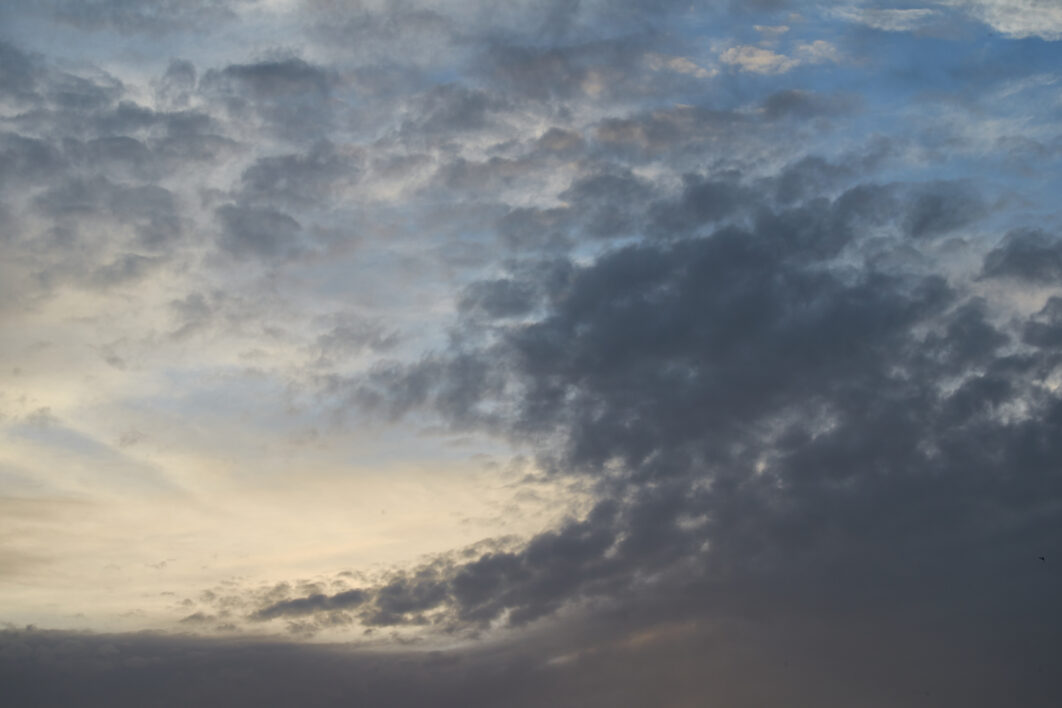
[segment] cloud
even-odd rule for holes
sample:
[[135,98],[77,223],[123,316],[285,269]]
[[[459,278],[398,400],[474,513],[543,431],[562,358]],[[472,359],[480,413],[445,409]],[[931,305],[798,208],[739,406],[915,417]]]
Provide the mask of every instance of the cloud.
[[255,116],[261,119],[282,137],[298,142],[314,142],[324,134],[331,122],[331,97],[336,78],[333,72],[295,57],[287,57],[246,64],[232,64],[220,70],[212,69],[204,73],[199,82],[200,90],[223,105],[232,116],[238,119],[246,119]]
[[479,281],[469,286],[461,300],[460,308],[467,312],[481,312],[492,319],[525,315],[533,309],[536,299],[533,291],[527,283],[520,283],[510,279],[498,279],[491,281]]
[[278,617],[307,615],[319,612],[355,608],[365,602],[366,594],[359,590],[348,590],[332,596],[317,594],[298,599],[277,602],[255,612],[253,618],[257,620],[270,620]]
[[1026,322],[1023,330],[1022,337],[1025,343],[1039,347],[1057,349],[1062,348],[1062,298],[1051,296],[1042,309]]
[[[973,12],[1011,36],[1050,34],[1050,11],[996,19],[988,3],[865,3],[827,12],[808,2],[444,3],[145,3],[124,1],[4,8],[24,46],[0,45],[0,307],[15,336],[0,349],[0,434],[12,452],[0,476],[18,494],[81,494],[102,509],[89,523],[74,512],[4,526],[20,543],[0,559],[17,581],[2,603],[11,621],[213,634],[227,640],[6,630],[0,637],[0,681],[23,704],[142,705],[149,692],[164,704],[581,705],[1057,705],[1057,689],[1039,667],[1058,653],[1053,610],[1061,588],[1046,559],[1059,555],[1060,254],[1050,157],[1059,137],[1051,121],[1050,59],[1033,42],[1015,63],[1012,42],[891,36],[862,62],[844,62],[860,40],[911,30]],[[344,647],[291,646],[309,638],[356,642]],[[1013,142],[1043,147],[1013,161]]]
[[988,209],[979,194],[970,185],[959,182],[939,182],[922,186],[917,189],[905,217],[904,226],[906,233],[913,238],[922,238],[935,237],[947,234],[977,221],[988,213]]
[[[523,548],[441,557],[393,578],[364,586],[358,621],[368,626],[435,627],[448,631],[478,631],[500,621],[514,628],[579,607],[604,612],[615,602],[632,608],[675,593],[689,615],[721,611],[714,602],[739,602],[749,612],[786,609],[797,615],[841,608],[875,623],[898,612],[927,617],[954,611],[984,643],[992,632],[986,613],[1034,630],[1053,590],[1032,577],[1013,588],[997,573],[1033,558],[1019,549],[1058,543],[1042,513],[1062,491],[1052,472],[1058,397],[1029,373],[1048,359],[1016,365],[1006,349],[1011,336],[991,322],[984,302],[967,299],[938,276],[823,267],[864,239],[865,228],[924,211],[925,190],[861,185],[831,200],[819,198],[793,209],[757,210],[752,227],[690,228],[715,220],[711,211],[660,224],[673,238],[618,247],[583,265],[572,264],[566,281],[543,289],[540,271],[474,288],[476,311],[495,316],[486,348],[474,348],[482,323],[470,318],[454,336],[455,349],[409,366],[381,369],[360,383],[356,399],[397,416],[412,409],[433,410],[459,429],[487,428],[539,447],[543,469],[586,477],[597,499],[586,515],[531,538]],[[509,320],[512,292],[545,292],[545,312],[535,320]],[[691,181],[686,197],[695,205],[705,185]],[[1020,609],[1002,600],[1012,590],[1023,597]],[[984,527],[985,511],[1001,522]]]
[[[399,708],[429,704],[445,708],[463,706],[588,706],[686,705],[710,698],[731,705],[803,701],[831,708],[852,704],[869,695],[884,696],[920,708],[943,704],[990,706],[1008,696],[1033,708],[1050,707],[1049,666],[1024,664],[1010,653],[1000,657],[974,646],[953,647],[940,627],[918,629],[902,623],[872,629],[858,623],[819,629],[797,618],[774,617],[771,623],[736,617],[719,625],[661,619],[648,629],[578,625],[562,631],[567,644],[540,635],[521,645],[495,643],[489,648],[428,650],[412,647],[376,652],[324,645],[296,645],[274,641],[216,640],[149,634],[98,635],[9,628],[0,635],[0,648],[6,659],[0,671],[10,698],[26,704],[129,707],[142,705],[146,694],[160,707],[195,704],[207,706],[299,705],[315,708],[350,700]],[[809,659],[824,655],[826,666]]]
[[302,226],[289,215],[274,209],[242,206],[228,204],[218,208],[217,215],[222,227],[222,236],[218,244],[225,252],[238,257],[255,257],[267,260],[282,260],[296,254],[300,249],[299,233]]
[[306,152],[259,158],[241,174],[241,199],[272,206],[304,207],[318,203],[329,202],[337,191],[356,183],[360,175],[360,166],[357,154],[340,154],[329,142],[321,142],[314,145]]
[[821,116],[828,117],[850,112],[854,107],[855,102],[852,98],[843,96],[828,96],[805,90],[787,89],[770,94],[763,102],[762,106],[765,118],[772,120],[789,117],[810,118]]
[[669,57],[650,52],[647,56],[648,65],[654,70],[658,71],[666,69],[677,73],[691,76],[701,79],[706,79],[718,74],[717,70],[704,68],[687,57]]
[[723,63],[736,66],[743,70],[755,73],[766,74],[784,73],[801,64],[799,59],[782,55],[767,49],[750,45],[745,45],[728,48],[720,54],[719,58]]
[[723,63],[737,67],[744,71],[761,74],[783,74],[801,65],[840,61],[838,50],[830,43],[824,40],[815,40],[809,43],[802,43],[795,46],[793,55],[780,54],[768,49],[752,45],[744,45],[727,48],[718,57]]
[[893,32],[913,31],[923,27],[940,17],[938,11],[928,8],[907,8],[903,9],[852,7],[840,7],[832,10],[832,14],[848,21],[859,23],[878,30]]
[[1007,37],[1018,39],[1036,37],[1048,41],[1056,41],[1062,38],[1062,7],[1052,0],[938,0],[941,4],[963,10]]
[[172,31],[177,27],[202,28],[211,26],[222,21],[234,19],[236,15],[234,9],[247,3],[241,0],[194,0],[190,2],[175,0],[163,0],[159,2],[150,2],[146,0],[87,0],[81,3],[74,0],[47,0],[36,7],[36,11],[50,15],[60,22],[67,23],[79,28],[92,30],[109,29],[124,32],[144,32],[159,34]]
[[1054,284],[1062,282],[1062,240],[1039,229],[1019,229],[1009,232],[1000,244],[986,255],[983,263],[982,276],[989,278],[1014,278],[1040,284]]

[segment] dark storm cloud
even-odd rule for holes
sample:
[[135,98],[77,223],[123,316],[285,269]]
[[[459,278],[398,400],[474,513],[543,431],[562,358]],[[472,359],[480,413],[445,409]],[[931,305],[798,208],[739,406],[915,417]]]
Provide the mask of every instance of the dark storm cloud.
[[1040,284],[1057,284],[1062,282],[1062,240],[1042,230],[1025,228],[1010,231],[999,245],[985,256],[981,276],[989,278],[1012,278]]
[[[531,538],[523,548],[446,556],[385,582],[366,584],[355,618],[365,626],[432,626],[446,631],[475,632],[496,622],[518,627],[579,606],[592,615],[620,605],[637,624],[658,613],[711,618],[779,613],[831,624],[846,616],[882,628],[899,615],[914,623],[944,621],[963,625],[967,643],[989,650],[997,622],[1014,627],[1025,650],[1042,657],[1050,644],[1035,639],[1043,622],[1056,623],[1052,599],[1062,587],[1038,566],[1037,555],[1055,555],[1062,541],[1051,511],[1062,501],[1062,399],[1042,380],[1054,365],[1058,307],[1049,306],[1026,327],[1023,338],[1044,354],[1009,354],[1010,333],[992,322],[985,302],[965,298],[939,277],[824,265],[860,241],[867,226],[906,225],[910,211],[926,210],[924,187],[863,185],[786,210],[756,209],[750,225],[698,230],[688,224],[712,224],[715,211],[696,212],[698,199],[713,205],[720,186],[691,177],[681,200],[690,212],[667,238],[608,251],[586,265],[522,270],[465,291],[463,330],[454,333],[455,350],[407,367],[380,368],[354,391],[353,400],[394,417],[414,408],[432,409],[457,428],[487,429],[540,449],[540,464],[552,473],[583,476],[597,498],[588,515]],[[740,190],[723,201],[756,202]]]

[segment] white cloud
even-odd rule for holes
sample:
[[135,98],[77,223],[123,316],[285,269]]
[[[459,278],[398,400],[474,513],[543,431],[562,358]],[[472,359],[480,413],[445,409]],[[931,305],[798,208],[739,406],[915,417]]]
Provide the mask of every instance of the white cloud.
[[671,57],[653,53],[649,53],[646,58],[650,68],[657,71],[666,70],[703,79],[710,78],[719,72],[705,68],[685,57]]
[[836,47],[827,41],[821,40],[815,40],[815,41],[798,45],[796,49],[796,53],[800,59],[800,63],[816,64],[828,62],[832,62],[836,63],[840,61],[840,55]]
[[796,47],[794,54],[790,56],[752,45],[744,45],[730,48],[720,53],[720,60],[725,63],[753,73],[768,74],[781,74],[803,64],[814,64],[839,61],[840,56],[835,46],[823,40],[817,40],[813,42],[801,44]]
[[833,9],[832,14],[844,20],[865,25],[872,28],[885,31],[909,31],[917,29],[923,26],[939,14],[936,10],[923,8],[905,9],[875,9],[847,7]]
[[784,73],[800,64],[799,60],[765,49],[750,45],[727,48],[720,56],[720,60],[727,64],[739,67],[743,70],[763,74],[773,74]]
[[772,44],[778,40],[783,35],[788,32],[790,28],[785,25],[772,26],[756,25],[753,28],[763,36],[763,43],[768,44]]
[[959,8],[1006,36],[1016,38],[1038,37],[1042,39],[1053,41],[1062,39],[1062,2],[1058,0],[939,0],[943,5]]

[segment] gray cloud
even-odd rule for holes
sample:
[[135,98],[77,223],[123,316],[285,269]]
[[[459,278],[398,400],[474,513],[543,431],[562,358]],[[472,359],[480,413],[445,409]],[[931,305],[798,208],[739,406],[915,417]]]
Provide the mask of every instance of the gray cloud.
[[970,224],[987,214],[988,210],[979,194],[968,183],[954,182],[939,182],[921,186],[916,191],[905,218],[904,225],[907,234],[914,238],[927,238],[945,235]]
[[952,625],[913,626],[899,620],[886,627],[853,622],[824,627],[797,618],[776,616],[761,621],[738,616],[719,624],[661,619],[649,629],[636,630],[619,615],[608,626],[581,624],[557,629],[556,638],[537,635],[520,645],[496,643],[489,648],[435,651],[393,649],[382,653],[331,646],[202,639],[147,634],[99,635],[7,629],[0,636],[0,648],[5,658],[0,670],[9,698],[25,705],[141,706],[146,695],[158,706],[211,705],[241,706],[270,705],[331,706],[348,701],[383,706],[560,706],[564,708],[696,704],[708,699],[731,705],[775,705],[798,701],[835,708],[873,697],[920,708],[941,705],[991,706],[1013,699],[1033,708],[1050,707],[1051,667],[1008,653],[1022,638],[1009,632],[998,653],[955,644],[946,636]]
[[168,190],[152,185],[129,187],[117,185],[102,177],[91,179],[69,179],[44,191],[35,200],[35,205],[41,212],[58,220],[79,220],[89,218],[112,219],[119,223],[132,225],[136,233],[137,245],[146,248],[157,248],[168,245],[181,236],[181,225],[175,198]]
[[763,102],[764,117],[769,120],[776,120],[792,117],[805,119],[821,116],[834,116],[850,112],[858,102],[853,97],[835,96],[827,96],[804,90],[786,89],[771,94]]
[[[392,415],[427,406],[458,427],[488,428],[525,442],[543,444],[541,464],[557,473],[586,475],[598,493],[590,515],[532,538],[523,549],[480,553],[471,560],[441,559],[386,583],[362,587],[369,600],[359,618],[365,625],[431,625],[469,631],[503,619],[514,627],[575,606],[604,608],[615,602],[634,607],[673,592],[686,613],[793,611],[796,615],[841,612],[877,622],[901,612],[927,619],[942,614],[961,620],[980,647],[991,645],[994,622],[1004,620],[1033,634],[1059,587],[1036,569],[1037,558],[1062,544],[1047,511],[1062,498],[1062,481],[1055,472],[1058,397],[1033,373],[1054,365],[1048,356],[1019,359],[1005,353],[1010,337],[990,322],[984,301],[965,301],[940,278],[822,267],[860,237],[861,227],[893,218],[897,188],[865,186],[788,211],[759,211],[752,230],[730,227],[655,245],[643,243],[608,252],[545,289],[539,284],[546,271],[527,270],[519,278],[486,282],[470,290],[467,307],[494,318],[495,335],[486,348],[467,347],[407,368],[379,369],[358,391],[356,400]],[[504,323],[511,314],[530,312],[525,293],[548,292],[545,315],[532,322]],[[472,329],[456,335],[457,342],[478,341]],[[1037,329],[1025,337],[1050,343]],[[1023,406],[1017,419],[1005,412]]]
[[606,171],[584,175],[576,180],[564,191],[557,196],[568,204],[588,235],[599,237],[617,237],[638,235],[643,229],[641,216],[654,195],[652,185],[647,181],[632,174],[629,170],[621,171]]
[[694,175],[685,175],[682,196],[676,202],[657,204],[654,209],[651,232],[667,237],[690,234],[700,228],[746,209],[756,201],[757,194],[739,183],[738,175],[724,174],[710,178],[705,178]]
[[1027,343],[1040,347],[1057,349],[1062,348],[1062,298],[1052,296],[1040,311],[1026,322],[1023,329],[1023,340]]
[[500,318],[525,315],[531,311],[536,301],[534,290],[526,283],[517,282],[511,279],[499,279],[491,281],[479,281],[469,286],[461,299],[460,308],[464,311],[481,312],[491,318]]
[[23,186],[41,184],[55,175],[66,165],[61,151],[46,141],[13,133],[5,133],[0,138],[0,154],[2,158],[0,165],[0,188],[12,186]]
[[402,133],[412,136],[423,134],[433,136],[450,137],[458,133],[480,131],[490,127],[493,115],[509,107],[507,102],[500,97],[482,90],[478,90],[455,84],[444,84],[430,89],[416,99],[411,112],[415,118],[408,118],[402,129]]
[[310,64],[298,58],[281,58],[246,64],[234,64],[219,70],[212,69],[204,73],[199,83],[200,90],[219,101],[231,115],[240,118],[256,116],[263,120],[282,137],[297,142],[313,142],[325,135],[332,122],[331,94],[337,79],[331,70]]
[[197,72],[194,65],[187,60],[173,59],[170,63],[165,73],[155,86],[156,96],[160,103],[178,109],[186,107],[196,86],[197,78]]
[[332,197],[333,186],[340,180],[346,178],[350,184],[357,180],[360,165],[355,157],[337,154],[333,146],[326,141],[312,146],[308,152],[260,158],[245,170],[241,177],[242,199],[270,205],[304,207],[317,203],[327,203]]
[[340,314],[325,319],[325,330],[316,337],[313,347],[318,356],[318,363],[324,365],[346,360],[367,351],[382,352],[393,348],[399,342],[399,336],[380,322],[354,316]]
[[635,40],[629,38],[625,41],[606,41],[567,46],[540,47],[499,44],[491,47],[481,65],[487,68],[490,81],[525,100],[539,101],[562,100],[592,93],[602,98],[622,92],[626,94],[637,85],[637,63],[642,53]]
[[1016,229],[1008,233],[999,246],[991,251],[985,256],[982,272],[983,277],[994,278],[1014,278],[1042,284],[1051,284],[1062,282],[1062,241],[1039,229]]
[[219,244],[223,251],[240,258],[253,257],[268,261],[283,260],[296,254],[301,248],[299,237],[301,225],[288,214],[273,209],[226,204],[218,208],[216,213],[222,227],[222,234]]
[[94,30],[111,29],[122,32],[148,32],[154,34],[170,32],[177,28],[207,28],[221,21],[233,19],[236,13],[229,9],[242,3],[231,0],[163,0],[159,1],[137,0],[86,0],[82,3],[75,0],[46,0],[36,5],[36,10],[50,15],[61,22],[70,24],[79,28]]
[[364,603],[367,595],[361,590],[348,590],[329,596],[318,594],[311,595],[307,597],[277,602],[257,611],[252,617],[257,620],[269,620],[279,617],[308,615],[324,611],[330,611],[354,608]]
[[3,63],[5,70],[0,76],[0,89],[4,96],[19,100],[36,99],[38,82],[41,71],[39,58],[32,55],[5,41],[0,41],[0,59]]

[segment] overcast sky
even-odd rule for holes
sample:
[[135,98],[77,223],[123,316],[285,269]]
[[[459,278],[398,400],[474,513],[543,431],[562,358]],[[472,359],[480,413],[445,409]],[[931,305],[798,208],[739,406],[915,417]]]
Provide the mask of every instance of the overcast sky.
[[1056,0],[468,0],[7,0],[0,10],[0,687],[21,706],[586,706],[1042,707],[1062,701],[1062,162],[1062,5]]

